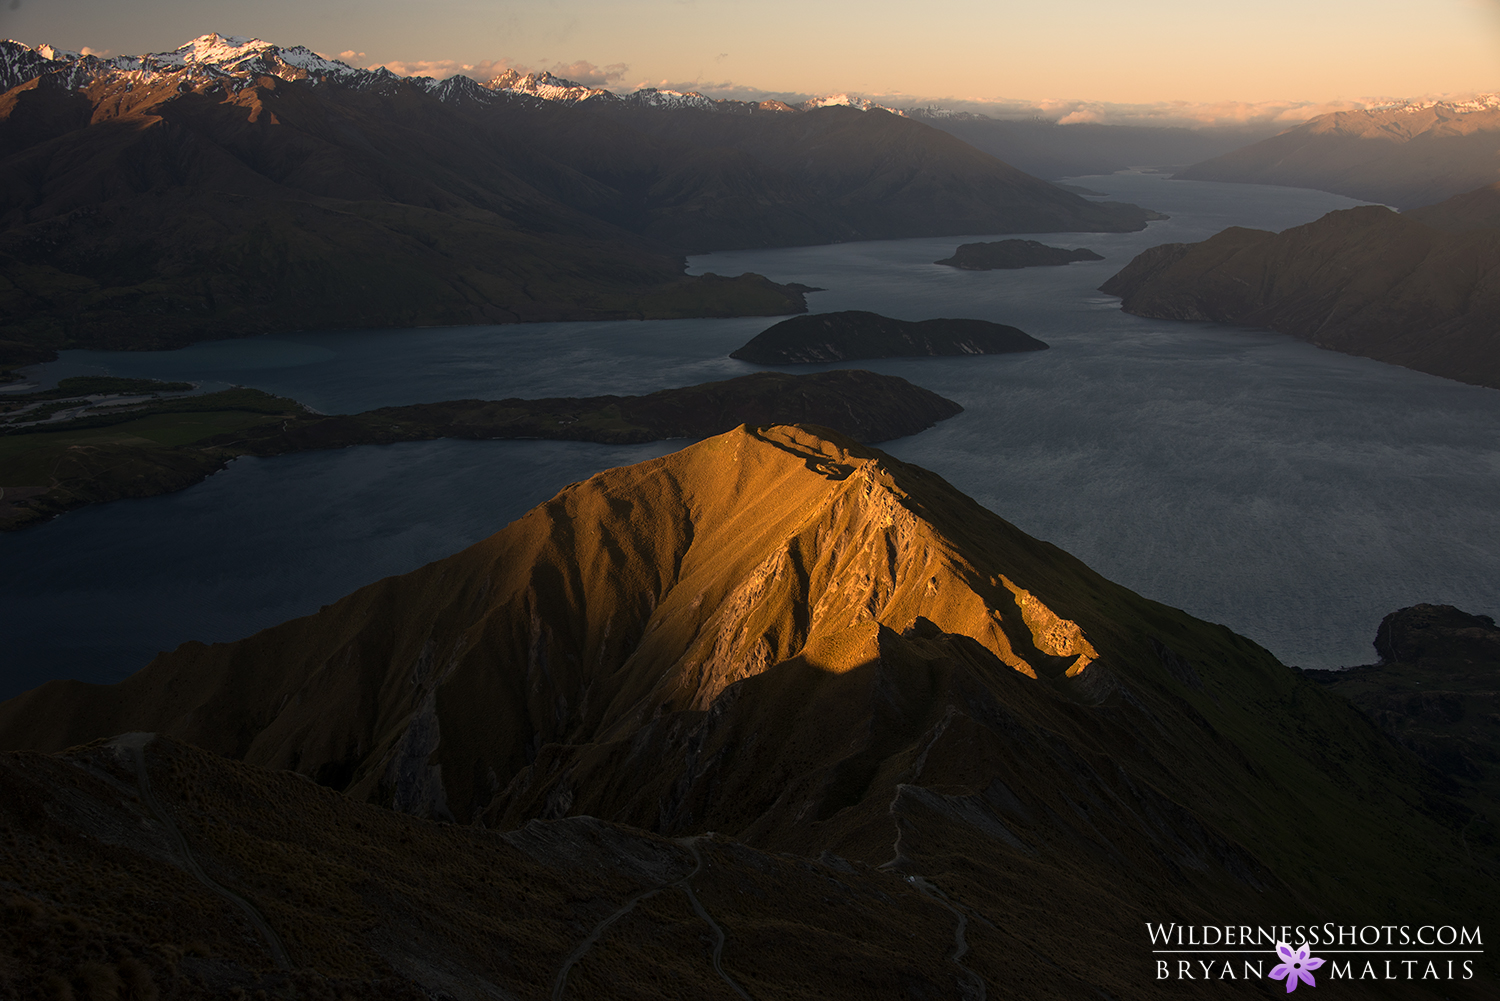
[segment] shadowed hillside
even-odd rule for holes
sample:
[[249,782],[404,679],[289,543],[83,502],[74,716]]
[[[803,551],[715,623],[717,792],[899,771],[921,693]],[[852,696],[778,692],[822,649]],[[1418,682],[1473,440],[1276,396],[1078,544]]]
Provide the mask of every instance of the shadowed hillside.
[[1487,859],[1492,868],[1500,864],[1500,690],[1500,631],[1488,616],[1471,615],[1451,606],[1422,604],[1392,612],[1381,621],[1374,643],[1380,663],[1334,671],[1310,670],[1303,673],[1358,705],[1394,740],[1413,751],[1450,782],[1452,790],[1472,812],[1462,830],[1468,850]]
[[1310,341],[1322,347],[1368,357],[1473,384],[1500,388],[1500,229],[1481,229],[1453,232],[1417,221],[1427,212],[1440,223],[1439,209],[1451,219],[1452,206],[1399,215],[1379,206],[1331,212],[1317,221],[1278,233],[1233,227],[1197,244],[1168,244],[1146,250],[1099,289],[1121,297],[1124,311],[1153,318],[1221,322],[1263,327]]

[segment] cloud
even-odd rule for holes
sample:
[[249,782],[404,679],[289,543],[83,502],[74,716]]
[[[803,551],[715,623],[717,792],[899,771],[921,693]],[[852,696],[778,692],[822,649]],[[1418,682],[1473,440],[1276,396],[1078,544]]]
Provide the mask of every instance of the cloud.
[[[1018,100],[942,97],[915,97],[904,94],[865,93],[857,95],[893,108],[905,109],[935,107],[952,111],[976,113],[997,119],[1026,119],[1047,121],[1065,125],[1085,124],[1196,128],[1286,129],[1327,113],[1372,109],[1399,103],[1397,99],[1378,97],[1322,102],[1271,101],[1265,102],[1166,102],[1134,104],[1076,100]],[[1474,96],[1447,94],[1412,98],[1419,101],[1459,101]]]
[[587,61],[580,60],[569,64],[555,63],[549,71],[555,76],[574,81],[592,87],[607,87],[620,81],[629,69],[628,64],[618,63],[600,67]]
[[696,92],[710,98],[757,102],[770,99],[784,101],[790,104],[799,103],[817,95],[796,92],[770,91],[729,81],[715,82],[699,80],[691,81],[641,80],[630,89],[639,89],[648,87],[685,93]]
[[357,52],[353,50],[346,50],[339,53],[336,58],[347,63],[357,59],[366,57],[366,52]]
[[103,58],[108,56],[112,50],[106,49],[103,50],[95,49],[89,46],[84,46],[79,50],[82,55],[99,57]]
[[[511,69],[523,74],[535,71],[532,67],[519,64],[508,58],[496,60],[484,60],[474,63],[464,63],[457,60],[432,60],[390,61],[383,64],[390,72],[403,76],[426,76],[441,80],[461,73],[483,83]],[[587,61],[581,60],[570,63],[555,62],[548,71],[555,76],[591,87],[609,87],[619,82],[628,70],[628,65],[621,63],[601,67]],[[351,55],[345,52],[340,58]],[[378,68],[372,64],[369,69]]]
[[[429,76],[440,80],[462,74],[483,82],[503,73],[510,68],[523,72],[527,71],[525,67],[515,66],[509,59],[485,60],[474,63],[464,63],[450,59],[441,60],[389,61],[383,64],[389,71],[401,76]],[[378,65],[370,65],[369,69],[377,69]]]

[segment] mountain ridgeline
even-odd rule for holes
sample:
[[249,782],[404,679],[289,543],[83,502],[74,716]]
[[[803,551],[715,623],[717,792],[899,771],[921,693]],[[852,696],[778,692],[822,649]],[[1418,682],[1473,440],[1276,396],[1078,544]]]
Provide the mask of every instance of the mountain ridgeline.
[[1500,99],[1493,96],[1468,102],[1403,102],[1386,107],[1325,114],[1272,137],[1194,164],[1174,175],[1184,179],[1279,185],[1320,189],[1405,210],[1427,205],[1500,181]]
[[551,83],[437,81],[355,69],[302,50],[207,35],[172,53],[107,60],[0,42],[0,279],[0,366],[38,360],[59,347],[163,348],[201,339],[285,329],[681,316],[778,315],[805,309],[800,293],[752,275],[685,277],[681,254],[711,250],[979,232],[1122,231],[1141,229],[1153,214],[1133,206],[1093,202],[1018,171],[946,134],[885,110],[719,102],[653,93],[631,100]]

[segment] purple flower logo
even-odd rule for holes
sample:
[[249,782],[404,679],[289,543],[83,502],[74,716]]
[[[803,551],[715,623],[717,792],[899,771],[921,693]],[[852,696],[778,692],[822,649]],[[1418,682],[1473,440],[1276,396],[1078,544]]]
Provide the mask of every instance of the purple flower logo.
[[1310,986],[1317,986],[1312,971],[1325,964],[1323,959],[1310,957],[1309,947],[1305,944],[1295,951],[1284,941],[1277,945],[1277,953],[1284,961],[1272,969],[1269,975],[1274,979],[1285,979],[1288,994],[1297,989],[1300,981],[1304,981]]

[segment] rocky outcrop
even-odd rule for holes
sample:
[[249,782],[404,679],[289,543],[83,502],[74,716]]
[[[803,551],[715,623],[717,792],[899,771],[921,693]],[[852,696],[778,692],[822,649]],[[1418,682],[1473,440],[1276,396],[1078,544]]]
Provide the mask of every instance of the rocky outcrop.
[[1431,767],[1462,784],[1469,807],[1482,817],[1475,835],[1500,858],[1500,831],[1491,826],[1500,821],[1500,684],[1500,630],[1490,616],[1472,615],[1449,605],[1420,604],[1391,613],[1381,621],[1373,644],[1381,662],[1339,671],[1306,671],[1307,675],[1354,702],[1393,738],[1422,757]]
[[1500,230],[1444,231],[1378,206],[1332,212],[1312,223],[1277,233],[1233,227],[1201,243],[1161,245],[1141,254],[1099,289],[1121,297],[1124,311],[1151,318],[1218,322],[1264,327],[1304,339],[1322,347],[1368,357],[1473,384],[1500,387]]
[[1012,326],[975,319],[934,319],[919,321],[902,321],[866,311],[849,310],[798,317],[772,325],[729,355],[733,358],[763,364],[781,365],[906,356],[946,356],[992,354],[1045,350],[1049,345]]

